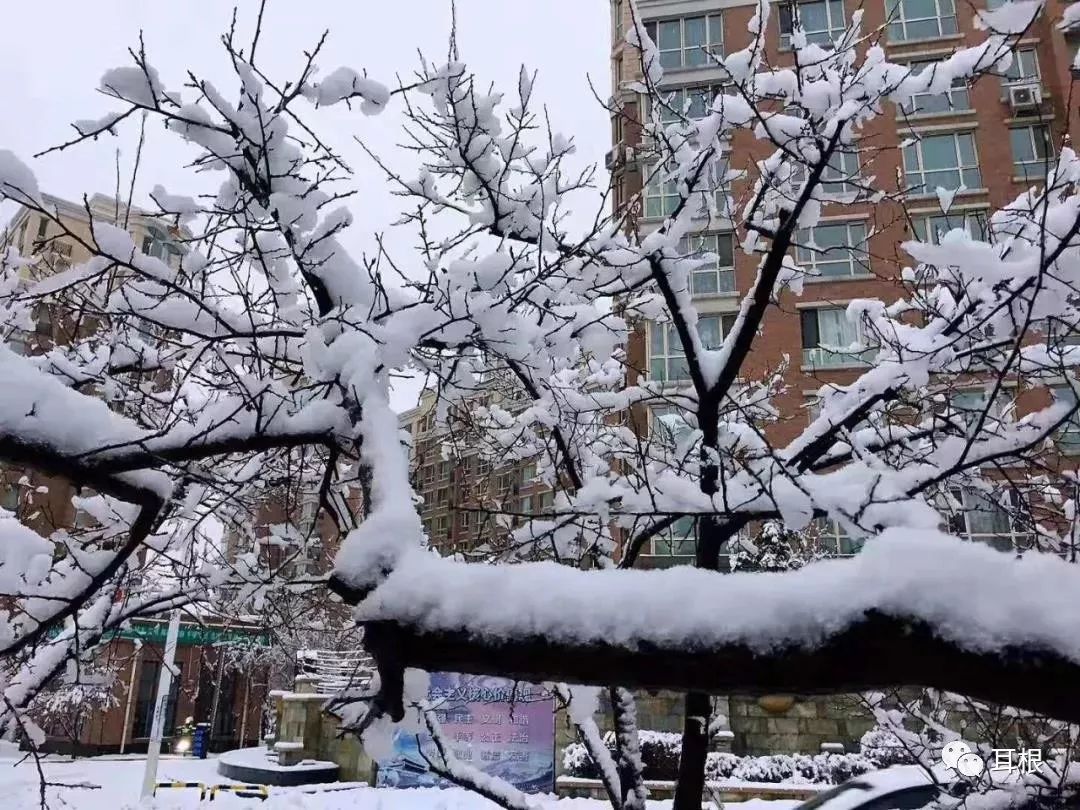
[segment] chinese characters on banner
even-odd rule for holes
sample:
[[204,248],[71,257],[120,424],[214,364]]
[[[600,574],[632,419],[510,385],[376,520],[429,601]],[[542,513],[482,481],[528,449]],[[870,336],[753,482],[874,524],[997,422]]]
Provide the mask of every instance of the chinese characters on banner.
[[[552,695],[538,686],[499,678],[441,673],[430,675],[429,698],[439,718],[443,732],[459,760],[490,775],[500,777],[526,792],[553,792],[555,775],[554,702]],[[393,757],[379,762],[377,785],[382,786],[415,787],[424,786],[448,786],[446,782],[430,772],[421,751],[434,761],[439,761],[429,735],[399,730],[395,732]]]

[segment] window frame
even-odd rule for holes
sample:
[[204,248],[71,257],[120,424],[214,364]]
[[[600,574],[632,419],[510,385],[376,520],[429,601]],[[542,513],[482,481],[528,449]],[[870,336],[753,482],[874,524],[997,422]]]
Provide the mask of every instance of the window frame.
[[[1002,75],[1002,84],[1005,89],[1012,85],[1041,84],[1042,79],[1037,47],[1025,47],[1013,50],[1013,60],[1009,68]],[[1024,72],[1024,57],[1030,55],[1030,62],[1029,67],[1033,69],[1030,73]],[[1016,76],[1013,75],[1013,68],[1017,68]]]
[[[1055,434],[1054,441],[1059,454],[1069,456],[1080,455],[1080,411],[1071,417]],[[1051,385],[1051,392],[1054,402],[1060,402],[1063,398],[1074,403],[1080,396],[1072,386],[1067,384]]]
[[[854,338],[848,345],[858,342],[867,344],[865,348],[858,352],[840,352],[828,350],[821,343],[821,326],[818,317],[822,312],[837,311],[847,312],[845,306],[823,306],[800,309],[800,327],[802,343],[802,363],[804,368],[825,369],[860,368],[871,364],[880,347],[869,343],[861,319],[853,322],[845,316],[843,322],[851,325],[855,332]],[[808,315],[813,315],[815,321],[814,328],[817,334],[816,345],[806,346],[808,337],[807,320]],[[838,358],[829,362],[828,358]]]
[[[1012,159],[1012,169],[1013,177],[1022,178],[1026,182],[1045,180],[1048,172],[1052,165],[1055,157],[1053,133],[1048,123],[1032,123],[1020,125],[1009,126],[1010,151]],[[1013,133],[1025,132],[1027,136],[1025,146],[1030,147],[1033,158],[1029,160],[1018,160],[1016,152],[1016,141]],[[1039,158],[1039,140],[1035,133],[1040,129],[1044,134],[1045,154]]]
[[[937,14],[932,17],[911,17],[904,13],[905,0],[886,0],[887,41],[899,43],[923,41],[959,35],[957,14],[955,0],[933,0]],[[924,22],[935,19],[937,32],[929,35],[920,33],[917,37],[908,32],[909,26]],[[950,12],[942,14],[943,8],[952,7]],[[950,19],[952,30],[946,30],[951,26],[943,24]]]
[[[719,10],[701,14],[693,14],[649,20],[644,23],[647,33],[656,46],[663,70],[692,70],[708,67],[710,63],[708,52],[724,57],[724,46],[723,14]],[[663,47],[660,34],[661,26],[677,23],[679,27],[679,47]],[[688,44],[687,33],[687,22],[702,19],[704,26],[705,42],[700,44]],[[665,54],[678,54],[678,64],[665,61]],[[719,31],[719,41],[713,41],[713,31]],[[700,56],[701,62],[694,63]]]
[[[811,280],[838,280],[850,278],[864,278],[872,275],[868,260],[860,259],[857,250],[862,247],[865,254],[869,233],[865,220],[843,220],[822,222],[811,228],[797,230],[795,241],[795,262],[801,267],[816,273]],[[839,244],[823,248],[812,249],[806,246],[815,238],[815,232],[824,229],[841,228],[845,229],[844,237]],[[844,273],[825,273],[818,271],[821,266],[839,266],[842,262],[826,258],[828,254],[836,251],[847,254],[845,263],[850,272]],[[863,230],[861,236],[853,235],[852,228]]]
[[[718,94],[723,93],[724,85],[716,83],[703,83],[682,86],[663,90],[664,104],[657,105],[661,124],[670,125],[684,120],[699,121],[706,117],[711,112],[712,104]],[[651,96],[646,96],[650,105],[654,103]],[[699,106],[694,105],[701,99],[705,100]]]
[[[684,376],[674,376],[671,370],[679,368],[672,365],[680,360],[685,361],[685,355],[676,330],[671,322],[662,322],[650,321],[647,330],[647,364],[648,378],[652,381],[675,384],[686,382],[690,379],[688,373]],[[716,319],[721,344],[738,315],[736,312],[713,313],[699,314],[697,326],[699,333],[703,321]],[[661,377],[655,374],[655,362],[662,362],[664,372]],[[653,344],[658,333],[660,339],[658,343]]]
[[[707,265],[697,267],[689,271],[690,291],[694,298],[731,295],[737,293],[734,258],[735,252],[734,234],[730,231],[705,231],[686,235],[680,240],[679,249],[685,258],[703,257],[710,253],[716,256],[716,261],[709,261]],[[712,289],[698,289],[697,279],[711,276],[715,282]],[[721,251],[721,239],[728,241],[726,256]],[[703,244],[709,241],[713,244],[707,246]],[[729,263],[724,263],[724,258],[730,259]]]
[[[989,241],[989,224],[988,209],[971,209],[954,213],[921,215],[912,219],[915,237],[921,242],[935,245],[940,244],[940,237],[953,230],[961,229],[967,232],[971,238],[981,241]],[[949,227],[943,230],[935,227],[935,221],[944,220]],[[963,225],[952,225],[951,220],[963,218]],[[972,229],[972,223],[976,223],[977,231]]]
[[[929,134],[918,138],[911,144],[903,148],[902,167],[905,189],[909,191],[914,190],[918,194],[932,195],[937,186],[949,188],[940,182],[929,183],[927,175],[937,175],[951,172],[956,174],[960,183],[950,188],[958,188],[962,184],[968,191],[982,188],[983,183],[976,141],[973,130],[960,130],[960,131]],[[955,165],[945,168],[925,168],[924,145],[946,138],[952,139],[953,155],[956,159]],[[970,140],[971,158],[970,163],[965,163],[961,141],[966,138]],[[917,168],[908,169],[908,155],[912,155],[916,158]],[[911,182],[914,177],[918,177],[918,182]]]
[[[802,15],[796,13],[796,9],[801,6],[819,4],[824,6],[826,22],[826,28],[811,31],[802,26],[808,44],[816,44],[824,48],[832,47],[838,37],[842,36],[847,29],[846,11],[843,0],[786,0],[779,4],[777,16],[780,50],[792,50],[791,40],[796,16],[802,24]],[[835,7],[839,7],[840,17],[839,26],[833,18]]]
[[866,539],[854,539],[838,521],[828,517],[814,518],[813,525],[822,549],[826,551],[829,557],[844,558],[853,556],[861,551]]
[[[918,93],[913,95],[910,104],[901,106],[902,112],[907,116],[913,118],[928,116],[957,114],[973,112],[968,84],[962,79],[954,79],[952,85],[944,93]],[[922,71],[939,62],[939,59],[911,60],[906,65],[912,71],[912,75],[919,75]],[[933,99],[945,99],[945,105],[943,109],[920,109],[920,104]],[[963,106],[956,102],[959,93],[963,93]],[[921,67],[919,71],[915,73],[915,67]]]
[[[1019,522],[1015,514],[1002,506],[988,494],[971,487],[949,486],[949,497],[958,504],[960,508],[943,514],[944,521],[948,532],[964,540],[972,542],[981,542],[1000,551],[1013,551],[1027,547],[1020,540],[1031,538],[1031,532],[1018,527]],[[972,530],[972,517],[979,514],[987,514],[996,515],[990,509],[982,508],[984,505],[996,510],[1010,524],[1007,533],[999,531],[989,532]],[[1020,510],[1019,497],[1014,489],[1009,489],[1010,497],[1014,502],[1013,509]],[[977,497],[982,503],[973,502]],[[963,528],[959,528],[962,521]]]
[[[860,190],[851,180],[861,177],[861,163],[858,149],[854,144],[849,147],[838,148],[833,154],[822,172],[819,187],[822,197],[829,199],[849,198],[859,194]],[[800,162],[794,167],[790,181],[797,186],[805,182],[808,176],[807,165]],[[834,165],[835,159],[839,159],[839,165]]]

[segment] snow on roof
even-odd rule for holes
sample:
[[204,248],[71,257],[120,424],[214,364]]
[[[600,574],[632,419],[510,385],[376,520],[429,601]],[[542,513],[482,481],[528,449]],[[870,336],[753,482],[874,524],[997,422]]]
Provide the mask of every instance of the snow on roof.
[[686,567],[647,571],[621,570],[583,571],[549,562],[497,566],[459,563],[417,550],[403,553],[392,570],[356,608],[359,621],[392,620],[429,632],[463,631],[495,641],[540,636],[554,642],[615,644],[635,648],[641,642],[685,650],[739,642],[758,652],[796,643],[813,647],[863,618],[868,610],[928,623],[943,638],[973,652],[994,652],[1020,644],[1052,650],[1080,662],[1080,569],[1054,556],[1035,553],[1019,558],[931,530],[890,529],[870,541],[855,559],[822,561],[796,571],[768,575],[711,573]]

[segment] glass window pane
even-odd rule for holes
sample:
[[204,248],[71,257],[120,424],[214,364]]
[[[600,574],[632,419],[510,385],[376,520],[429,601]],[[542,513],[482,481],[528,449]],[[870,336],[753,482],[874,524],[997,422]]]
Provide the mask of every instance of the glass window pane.
[[906,39],[922,39],[936,37],[939,33],[938,22],[936,18],[927,20],[908,21],[906,25]]
[[663,354],[664,350],[663,329],[659,325],[653,324],[649,326],[650,338],[650,353],[655,356]]
[[1010,129],[1010,140],[1014,162],[1024,162],[1032,160],[1034,156],[1032,152],[1029,135],[1026,128]]
[[723,43],[723,36],[722,15],[710,15],[708,19],[709,33],[709,43],[717,47]]
[[698,330],[702,343],[707,349],[718,349],[722,342],[720,332],[720,319],[714,316],[700,318],[698,322]]
[[918,144],[912,144],[903,148],[903,157],[904,169],[907,171],[917,171],[919,168],[918,155]]
[[684,19],[685,26],[684,31],[685,43],[684,47],[688,49],[701,47],[707,45],[706,32],[706,21],[704,17],[694,17]]
[[902,14],[907,21],[937,17],[937,5],[936,0],[903,0]]
[[660,63],[663,68],[670,68],[674,69],[682,66],[681,51],[678,50],[668,51],[660,51]]
[[721,266],[731,266],[734,264],[733,255],[733,239],[731,234],[722,234],[717,236],[717,241],[715,249]]
[[922,146],[922,164],[924,169],[928,170],[957,167],[956,148],[953,136],[949,136],[936,136],[924,138],[921,142]]
[[715,294],[718,290],[717,272],[711,269],[706,271],[696,271],[692,274],[691,283],[691,288],[692,294],[697,295]]
[[974,137],[971,133],[964,133],[956,136],[957,143],[961,160],[960,165],[968,166],[976,164],[975,154]]
[[657,47],[662,50],[671,50],[681,48],[681,26],[679,20],[672,20],[659,23],[659,29]]
[[816,32],[828,29],[828,22],[825,2],[804,2],[799,4],[798,9],[800,21],[804,29],[808,32]]

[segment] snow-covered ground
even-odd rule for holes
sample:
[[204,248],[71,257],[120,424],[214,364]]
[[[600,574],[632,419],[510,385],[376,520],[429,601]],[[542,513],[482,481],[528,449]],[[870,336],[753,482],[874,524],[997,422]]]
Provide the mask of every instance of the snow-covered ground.
[[[412,789],[377,789],[362,785],[338,783],[326,785],[289,788],[271,788],[271,797],[265,802],[220,793],[210,807],[225,810],[229,808],[259,808],[263,810],[445,810],[492,810],[495,806],[464,790]],[[143,758],[101,758],[72,761],[50,757],[42,763],[45,777],[50,784],[46,789],[47,807],[80,810],[123,810],[140,807],[139,794],[144,765]],[[33,761],[17,761],[9,751],[0,755],[0,802],[6,810],[32,810],[41,806],[40,780]],[[212,785],[230,782],[217,774],[215,760],[162,759],[159,769],[159,781],[196,781]],[[162,790],[149,806],[158,810],[199,807],[198,790]],[[610,806],[605,802],[588,799],[563,799],[537,797],[537,807],[557,806],[557,810],[604,810]],[[752,800],[738,805],[741,810],[791,810],[798,802]],[[649,803],[656,810],[667,810],[671,802]]]

